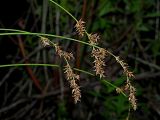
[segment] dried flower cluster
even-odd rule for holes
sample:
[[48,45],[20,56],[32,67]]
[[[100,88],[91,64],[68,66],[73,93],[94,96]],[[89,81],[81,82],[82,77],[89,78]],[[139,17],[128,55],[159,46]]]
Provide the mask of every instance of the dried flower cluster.
[[100,78],[105,77],[104,72],[105,74],[104,70],[105,62],[104,60],[106,55],[106,50],[103,48],[93,48],[92,53],[92,57],[94,57],[94,65],[96,73],[96,75],[100,75]]
[[[100,77],[101,78],[105,76],[104,73],[105,73],[104,70],[105,62],[104,60],[107,52],[106,51],[104,48],[97,48],[93,47],[92,52],[92,57],[94,57],[94,66],[96,73],[96,75],[99,75]],[[76,30],[80,37],[83,37],[85,32],[85,28],[84,24],[85,22],[80,19],[76,24],[75,26]],[[86,33],[88,37],[89,41],[90,44],[93,45],[98,45],[98,42],[100,38],[98,34],[97,33],[93,34],[92,33],[90,34]]]
[[122,60],[121,60],[119,56],[117,58],[116,56],[116,61],[121,65],[124,71],[124,74],[130,78],[130,77],[134,77],[133,72],[129,71],[128,68],[129,67],[127,63],[126,63]]
[[44,37],[42,37],[41,36],[40,41],[42,45],[42,46],[47,47],[45,46],[50,46],[50,42],[48,38]]
[[116,91],[118,94],[122,92],[122,89],[118,87],[117,86]]
[[85,29],[84,23],[85,25],[85,23],[81,18],[76,24],[75,26],[76,30],[80,37],[83,37],[84,35]]
[[66,77],[70,84],[70,86],[72,89],[72,95],[74,99],[74,101],[76,104],[79,100],[80,102],[81,94],[78,84],[77,85],[76,81],[79,80],[79,75],[78,75],[74,73],[73,72],[73,71],[70,66],[71,65],[67,64],[64,69],[65,72],[64,72],[66,75]]
[[98,42],[100,38],[98,34],[96,33],[94,34],[90,34],[88,35],[89,41],[90,44],[93,45],[98,45]]
[[[100,76],[100,78],[105,77],[104,72],[105,74],[104,70],[105,64],[105,60],[104,60],[106,56],[106,52],[107,53],[105,49],[103,48],[97,48],[93,47],[92,52],[92,57],[94,57],[94,67],[96,72],[97,73],[95,74]],[[94,34],[88,34],[89,43],[92,45],[98,45],[98,42],[100,38],[98,34],[96,33]]]
[[73,59],[74,59],[74,57],[72,53],[69,53],[65,51],[61,50],[61,48],[58,44],[54,44],[55,49],[57,53],[60,57],[63,57],[68,60]]
[[127,83],[125,87],[126,88],[124,89],[129,91],[129,95],[128,100],[129,100],[131,104],[133,109],[136,110],[137,108],[137,100],[135,96],[136,92],[136,91],[135,87],[132,86],[128,77],[127,78]]
[[128,64],[126,63],[118,57],[116,57],[116,61],[123,67],[124,73],[127,77],[127,84],[125,86],[125,90],[128,90],[129,91],[129,95],[128,99],[130,102],[134,110],[138,109],[137,108],[137,101],[135,96],[136,92],[136,91],[135,87],[133,87],[129,79],[129,78],[134,77],[133,72],[130,72],[128,69]]
[[[108,53],[114,57],[115,57],[116,61],[121,65],[124,71],[124,73],[127,77],[127,83],[125,86],[125,90],[128,90],[129,92],[128,100],[129,100],[134,110],[136,110],[137,106],[135,95],[136,91],[136,89],[132,86],[130,81],[129,78],[134,77],[133,72],[130,72],[128,69],[128,64],[126,63],[122,60],[103,48],[97,47],[95,46],[98,45],[100,38],[98,34],[96,33],[92,34],[88,34],[85,29],[85,25],[84,27],[85,22],[81,19],[76,23],[75,27],[77,32],[80,37],[83,37],[86,32],[87,37],[88,35],[89,42],[92,46],[92,56],[94,59],[94,66],[96,74],[100,76],[100,78],[105,77],[105,73],[104,69],[105,65],[105,58],[107,54]],[[64,67],[64,72],[72,90],[72,96],[74,99],[74,101],[76,104],[79,100],[80,102],[81,94],[81,93],[79,85],[76,82],[80,80],[79,75],[75,74],[69,63],[69,60],[74,59],[74,58],[73,54],[62,50],[60,46],[57,44],[52,43],[48,38],[42,37],[41,38],[41,42],[44,47],[49,46],[50,46],[51,43],[55,48],[56,53],[61,57],[65,58],[66,64]],[[117,87],[116,89],[117,93],[120,93],[124,91],[122,89]]]
[[64,72],[69,83],[70,83],[70,87],[72,90],[72,97],[74,98],[74,102],[77,103],[79,100],[80,102],[81,94],[78,84],[77,85],[76,80],[77,80],[81,79],[79,77],[79,75],[75,74],[72,69],[68,62],[68,60],[72,59],[74,58],[72,53],[69,53],[65,51],[61,50],[61,47],[59,45],[55,44],[54,43],[55,49],[57,53],[60,57],[64,57],[67,63],[65,67],[64,65]]

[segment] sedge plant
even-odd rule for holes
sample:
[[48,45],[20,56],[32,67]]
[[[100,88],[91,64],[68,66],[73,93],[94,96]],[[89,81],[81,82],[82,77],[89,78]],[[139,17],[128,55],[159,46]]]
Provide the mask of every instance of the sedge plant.
[[[105,58],[110,55],[114,58],[117,63],[119,63],[123,70],[124,75],[126,76],[126,80],[125,87],[121,88],[116,86],[108,81],[105,80],[105,82],[115,88],[116,88],[117,93],[120,93],[124,95],[124,97],[127,97],[133,109],[136,110],[137,108],[137,101],[135,96],[136,92],[136,91],[135,87],[131,84],[131,78],[134,78],[134,73],[129,70],[128,65],[127,63],[123,61],[120,57],[115,55],[111,52],[104,48],[98,46],[100,38],[100,36],[96,33],[88,33],[85,26],[85,22],[81,19],[77,19],[68,11],[63,7],[54,1],[53,0],[49,0],[50,2],[51,3],[57,6],[65,12],[70,16],[72,17],[75,22],[75,27],[77,34],[80,38],[87,36],[88,40],[88,42],[83,41],[76,39],[57,35],[40,33],[36,33],[20,30],[14,29],[10,29],[0,28],[1,33],[0,34],[2,36],[7,35],[29,35],[38,37],[43,47],[49,46],[54,48],[57,55],[65,61],[64,69],[64,73],[72,91],[72,96],[74,100],[74,104],[81,100],[81,92],[80,87],[78,83],[80,80],[80,76],[74,71],[78,71],[92,76],[99,76],[100,80],[105,78]],[[49,38],[52,38],[50,37],[58,38],[62,40],[68,40],[76,42],[90,46],[92,49],[91,53],[91,57],[93,57],[94,61],[93,60],[95,75],[90,72],[72,67],[70,62],[75,59],[73,55],[73,54],[63,50],[63,48],[57,43],[52,42]],[[59,68],[59,65],[45,64],[12,64],[8,65],[0,65],[0,67],[10,67],[29,66],[44,66],[55,67]],[[125,91],[129,91],[128,92],[127,96],[124,92]]]

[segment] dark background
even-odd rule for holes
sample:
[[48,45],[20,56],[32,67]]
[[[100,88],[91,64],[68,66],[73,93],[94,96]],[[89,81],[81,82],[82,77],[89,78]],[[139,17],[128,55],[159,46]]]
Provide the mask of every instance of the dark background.
[[[130,110],[130,120],[158,120],[160,116],[160,84],[159,80],[160,72],[160,0],[82,0],[78,1],[74,0],[55,0],[61,5],[74,15],[78,19],[82,18],[86,23],[87,32],[99,33],[101,37],[100,46],[104,47],[123,59],[129,64],[131,70],[133,70],[135,74],[135,79],[131,82],[137,88],[137,101],[138,107],[136,111]],[[63,67],[60,67],[60,69],[47,67],[47,74],[44,70],[44,67],[9,67],[7,68],[0,68],[0,119],[4,120],[21,119],[37,119],[52,120],[50,119],[67,120],[75,119],[82,120],[98,119],[105,120],[118,120],[125,119],[128,113],[128,100],[121,95],[118,95],[112,87],[107,85],[100,81],[98,77],[89,76],[83,73],[80,74],[81,78],[80,82],[82,97],[81,102],[74,104],[71,94],[71,90],[63,74]],[[68,14],[46,0],[41,1],[37,0],[0,0],[0,28],[7,28],[24,30],[32,32],[39,32],[55,34],[80,39],[84,41],[87,41],[87,37],[82,39],[76,35],[74,26],[75,22]],[[55,53],[54,49],[50,48],[42,48],[39,44],[39,39],[33,36],[0,36],[0,64],[27,63],[45,63],[63,65],[64,61],[59,58]],[[54,42],[59,42],[63,49],[73,53],[76,58],[72,63],[76,67],[93,73],[93,60],[90,55],[91,48],[88,46],[69,41],[52,38],[50,39]],[[123,70],[121,68],[109,54],[106,59],[105,79],[118,86],[124,85],[126,79],[122,74]],[[44,89],[40,90],[33,81],[35,80],[39,81],[41,86]]]

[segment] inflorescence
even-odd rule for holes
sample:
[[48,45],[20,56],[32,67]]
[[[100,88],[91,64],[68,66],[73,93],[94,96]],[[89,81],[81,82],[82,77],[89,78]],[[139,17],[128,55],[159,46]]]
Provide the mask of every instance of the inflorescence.
[[[137,107],[137,106],[135,94],[136,94],[136,90],[135,87],[133,87],[129,79],[130,78],[134,77],[133,72],[130,72],[128,69],[128,64],[126,63],[117,56],[113,55],[112,53],[101,47],[99,47],[95,46],[99,44],[100,36],[96,33],[94,33],[88,34],[85,28],[85,23],[81,18],[78,22],[77,20],[76,26],[75,24],[76,31],[81,38],[86,34],[89,40],[88,42],[89,42],[92,47],[91,57],[93,57],[94,61],[93,60],[95,74],[99,76],[101,78],[105,77],[105,59],[108,54],[112,55],[116,60],[122,67],[125,75],[127,78],[126,84],[125,86],[125,90],[129,91],[128,99],[132,106],[135,111]],[[77,82],[80,80],[80,76],[78,74],[74,73],[74,71],[71,66],[69,62],[72,58],[73,61],[74,57],[73,54],[62,50],[60,46],[59,45],[52,42],[47,38],[43,37],[41,37],[41,42],[44,47],[48,46],[52,46],[54,47],[56,52],[59,57],[64,59],[66,63],[66,64],[64,67],[64,73],[69,84],[70,84],[70,88],[72,89],[72,97],[74,98],[74,102],[76,103],[79,101],[80,101],[81,96],[81,92],[80,87]],[[120,88],[118,88],[115,90],[119,93],[120,93],[124,90]]]
[[[135,110],[137,109],[136,96],[135,98],[136,91],[135,87],[133,87],[129,79],[130,78],[134,77],[133,72],[130,72],[128,69],[128,64],[126,63],[118,57],[114,55],[105,49],[104,48],[96,47],[96,48],[94,47],[96,44],[97,46],[100,39],[100,37],[97,33],[91,34],[93,33],[89,34],[86,32],[84,24],[85,23],[81,18],[78,22],[77,20],[76,26],[75,24],[76,30],[81,38],[82,36],[83,38],[85,32],[89,40],[89,43],[93,46],[92,48],[92,56],[94,59],[94,61],[93,61],[96,74],[100,76],[100,78],[105,77],[105,69],[104,71],[105,63],[105,58],[107,54],[109,54],[113,56],[116,60],[122,67],[125,75],[127,78],[127,83],[125,87],[126,88],[124,89],[129,91],[129,94],[128,99],[131,104],[133,109]],[[123,91],[121,88],[118,88],[115,90],[119,93]]]

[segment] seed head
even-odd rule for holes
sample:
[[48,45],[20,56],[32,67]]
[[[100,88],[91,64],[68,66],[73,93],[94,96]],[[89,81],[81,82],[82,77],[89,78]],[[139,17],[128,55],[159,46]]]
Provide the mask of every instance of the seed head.
[[75,104],[79,101],[80,101],[81,96],[81,92],[78,85],[75,80],[71,80],[70,82],[70,86],[72,89],[72,96],[74,99]]
[[122,92],[122,89],[118,87],[117,86],[116,91],[118,94]]
[[136,92],[136,91],[135,87],[133,87],[129,79],[129,77],[127,77],[127,84],[125,86],[125,90],[128,90],[129,91],[129,95],[128,99],[131,104],[133,109],[136,110],[137,108],[137,100],[135,96]]
[[130,89],[129,100],[134,110],[138,109],[137,108],[137,101],[135,96],[136,90],[133,86],[130,86]]
[[130,78],[135,76],[134,75],[133,72],[129,71],[128,69],[129,67],[127,63],[126,63],[122,60],[121,60],[119,56],[117,58],[116,56],[116,61],[121,65],[124,71],[124,74]]
[[97,49],[93,48],[92,53],[92,57],[94,57],[94,68],[95,66],[96,75],[100,75],[100,78],[106,76],[104,74],[105,72],[104,71],[105,61],[104,61],[106,54],[106,50],[103,48],[95,48]]
[[84,35],[85,29],[84,23],[85,25],[85,23],[81,18],[76,24],[75,26],[76,30],[80,37],[83,37]]
[[65,67],[64,65],[64,72],[66,75],[67,80],[79,80],[79,75],[75,74],[72,69],[70,65],[68,63]]
[[66,77],[70,84],[70,88],[72,88],[72,97],[74,98],[74,102],[77,103],[79,100],[80,102],[81,94],[78,84],[77,85],[76,80],[79,80],[79,75],[75,74],[72,69],[70,65],[68,64],[67,64],[64,69],[65,72],[64,72],[66,75]]
[[92,45],[98,45],[98,42],[100,39],[99,35],[97,33],[93,34],[92,33],[88,35],[89,43]]
[[55,49],[57,53],[60,57],[63,57],[68,60],[73,59],[74,59],[74,57],[72,53],[69,53],[60,49],[62,48],[58,45],[56,44],[54,45],[55,47]]
[[50,44],[49,39],[45,37],[41,37],[40,40],[41,43],[43,47],[50,46]]

